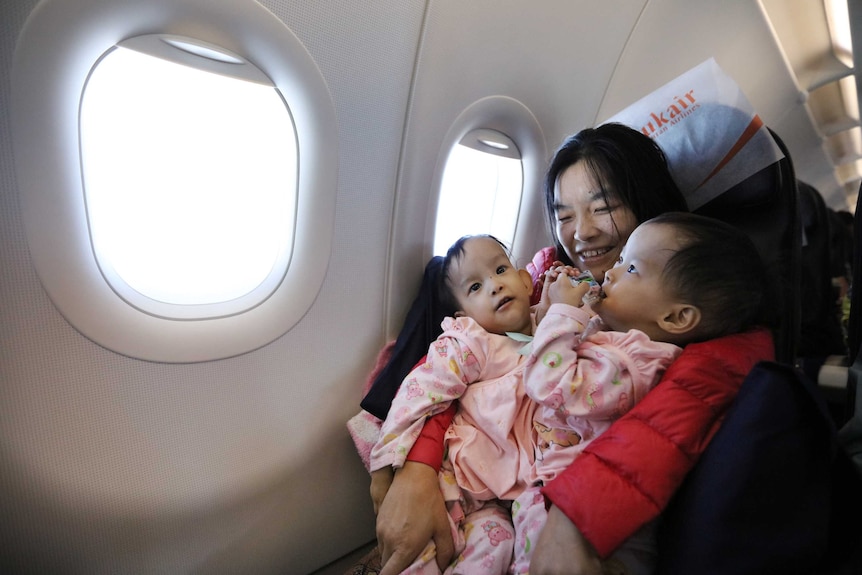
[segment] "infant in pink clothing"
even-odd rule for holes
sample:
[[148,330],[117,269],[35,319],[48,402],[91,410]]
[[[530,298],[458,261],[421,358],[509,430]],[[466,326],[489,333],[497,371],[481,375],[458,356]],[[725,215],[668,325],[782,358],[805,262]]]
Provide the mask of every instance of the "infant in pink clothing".
[[[519,352],[535,328],[530,302],[533,282],[528,272],[513,266],[504,246],[492,236],[463,237],[450,248],[443,264],[441,294],[449,309],[460,310],[443,321],[443,332],[430,347],[425,362],[414,369],[401,384],[370,458],[373,481],[380,481],[381,471],[401,467],[427,417],[444,410],[455,400],[459,408],[446,435],[448,453],[440,474],[441,487],[449,507],[456,553],[454,568],[463,573],[506,573],[512,561],[514,535],[509,504],[526,489],[532,470],[534,448],[533,417],[537,406],[524,393],[523,373],[526,357]],[[439,573],[431,544],[405,572],[412,573]],[[508,333],[524,336],[515,340]]]

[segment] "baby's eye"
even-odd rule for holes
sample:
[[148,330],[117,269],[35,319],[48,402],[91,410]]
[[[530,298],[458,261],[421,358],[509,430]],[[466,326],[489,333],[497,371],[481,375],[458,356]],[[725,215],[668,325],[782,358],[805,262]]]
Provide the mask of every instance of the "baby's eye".
[[636,273],[637,270],[636,269],[634,265],[632,264],[633,265],[629,265],[626,271],[628,272],[626,273]]
[[481,289],[481,284],[477,282],[476,282],[472,284],[471,284],[468,289],[469,292],[473,292],[477,291]]
[[507,268],[505,265],[500,265],[496,270],[497,275],[501,274],[505,273],[505,272]]
[[622,264],[623,262],[623,257],[624,256],[620,255],[617,261],[617,264]]

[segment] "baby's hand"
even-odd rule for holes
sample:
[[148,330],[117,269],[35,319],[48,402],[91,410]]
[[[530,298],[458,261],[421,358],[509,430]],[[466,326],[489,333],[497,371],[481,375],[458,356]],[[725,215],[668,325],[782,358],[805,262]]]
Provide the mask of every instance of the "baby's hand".
[[563,262],[556,261],[553,266],[548,269],[545,273],[546,280],[556,280],[561,275],[565,275],[571,277],[576,277],[580,272],[577,268],[561,263]]
[[548,288],[548,297],[551,304],[558,303],[568,304],[580,308],[583,304],[583,298],[589,292],[591,287],[588,282],[573,284],[568,273],[559,273]]
[[545,271],[542,280],[542,290],[539,303],[534,307],[535,315],[537,324],[541,322],[551,304],[556,302],[551,301],[549,294],[549,290],[556,280],[561,277],[573,278],[578,276],[580,272],[577,268],[565,264],[560,261],[556,261],[549,269]]

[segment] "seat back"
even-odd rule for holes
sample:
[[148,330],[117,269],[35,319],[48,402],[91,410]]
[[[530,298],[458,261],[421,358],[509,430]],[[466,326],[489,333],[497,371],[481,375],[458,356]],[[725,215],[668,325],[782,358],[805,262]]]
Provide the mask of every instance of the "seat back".
[[831,417],[817,387],[796,368],[772,362],[760,362],[747,376],[717,433],[664,512],[659,538],[659,574],[703,574],[846,574],[862,572],[862,478],[839,443]]
[[[851,283],[850,312],[848,323],[848,353],[851,361],[857,359],[862,337],[862,292],[859,288],[862,283],[862,226],[855,222],[853,228],[853,244],[851,269],[852,279]],[[862,183],[858,193],[855,214],[859,214],[862,207]]]
[[[862,398],[857,398],[859,383],[862,378],[862,358],[859,353],[860,345],[862,341],[862,289],[858,286],[862,286],[862,226],[854,222],[853,231],[853,243],[851,271],[852,277],[851,285],[850,310],[847,328],[847,338],[848,356],[851,363],[848,374],[847,395],[848,415],[858,419],[862,417],[862,408],[858,404]],[[862,207],[862,183],[857,199],[855,214],[859,214]]]
[[[775,279],[778,302],[778,326],[775,332],[776,357],[779,362],[790,364],[794,361],[800,333],[801,226],[799,211],[797,182],[791,158],[785,145],[777,135],[769,130],[785,157],[754,174],[694,211],[696,213],[728,222],[743,230],[752,239],[765,263]],[[746,273],[746,270],[730,270],[731,273]]]
[[[804,243],[801,249],[801,330],[797,357],[821,363],[826,356],[833,355],[845,356],[847,352],[844,344],[836,298],[832,288],[833,262],[829,211],[821,194],[812,186],[804,182],[798,182],[800,209]],[[816,379],[816,371],[808,374]]]

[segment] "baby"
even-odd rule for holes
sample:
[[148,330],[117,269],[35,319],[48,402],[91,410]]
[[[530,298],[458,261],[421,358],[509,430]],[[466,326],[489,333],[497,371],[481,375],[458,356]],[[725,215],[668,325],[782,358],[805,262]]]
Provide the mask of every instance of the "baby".
[[[533,417],[536,405],[523,392],[523,368],[527,357],[518,352],[535,329],[530,301],[532,281],[528,271],[514,267],[502,243],[490,236],[470,236],[459,239],[448,251],[441,271],[440,298],[446,308],[459,310],[443,321],[443,333],[430,345],[425,362],[411,372],[400,387],[371,454],[372,491],[387,489],[393,468],[401,467],[426,418],[457,402],[457,412],[446,434],[447,456],[440,474],[441,488],[448,503],[457,559],[447,572],[505,574],[511,566],[514,538],[509,504],[526,488],[534,453]],[[406,572],[411,573],[439,573],[432,544]]]
[[[526,393],[541,406],[535,414],[537,437],[534,472],[536,485],[526,490],[512,506],[517,537],[514,573],[527,573],[531,549],[546,518],[546,507],[539,487],[569,466],[587,445],[647,394],[685,345],[771,324],[768,279],[755,246],[745,234],[725,222],[685,213],[668,213],[642,223],[631,234],[616,265],[605,273],[599,298],[590,302],[596,317],[582,303],[589,286],[573,283],[561,272],[574,273],[569,269],[557,268],[546,289],[551,305],[536,331],[524,374]],[[655,538],[649,526],[628,540],[604,567],[606,573],[652,573],[655,561]],[[650,457],[650,453],[632,453],[632,457]]]

